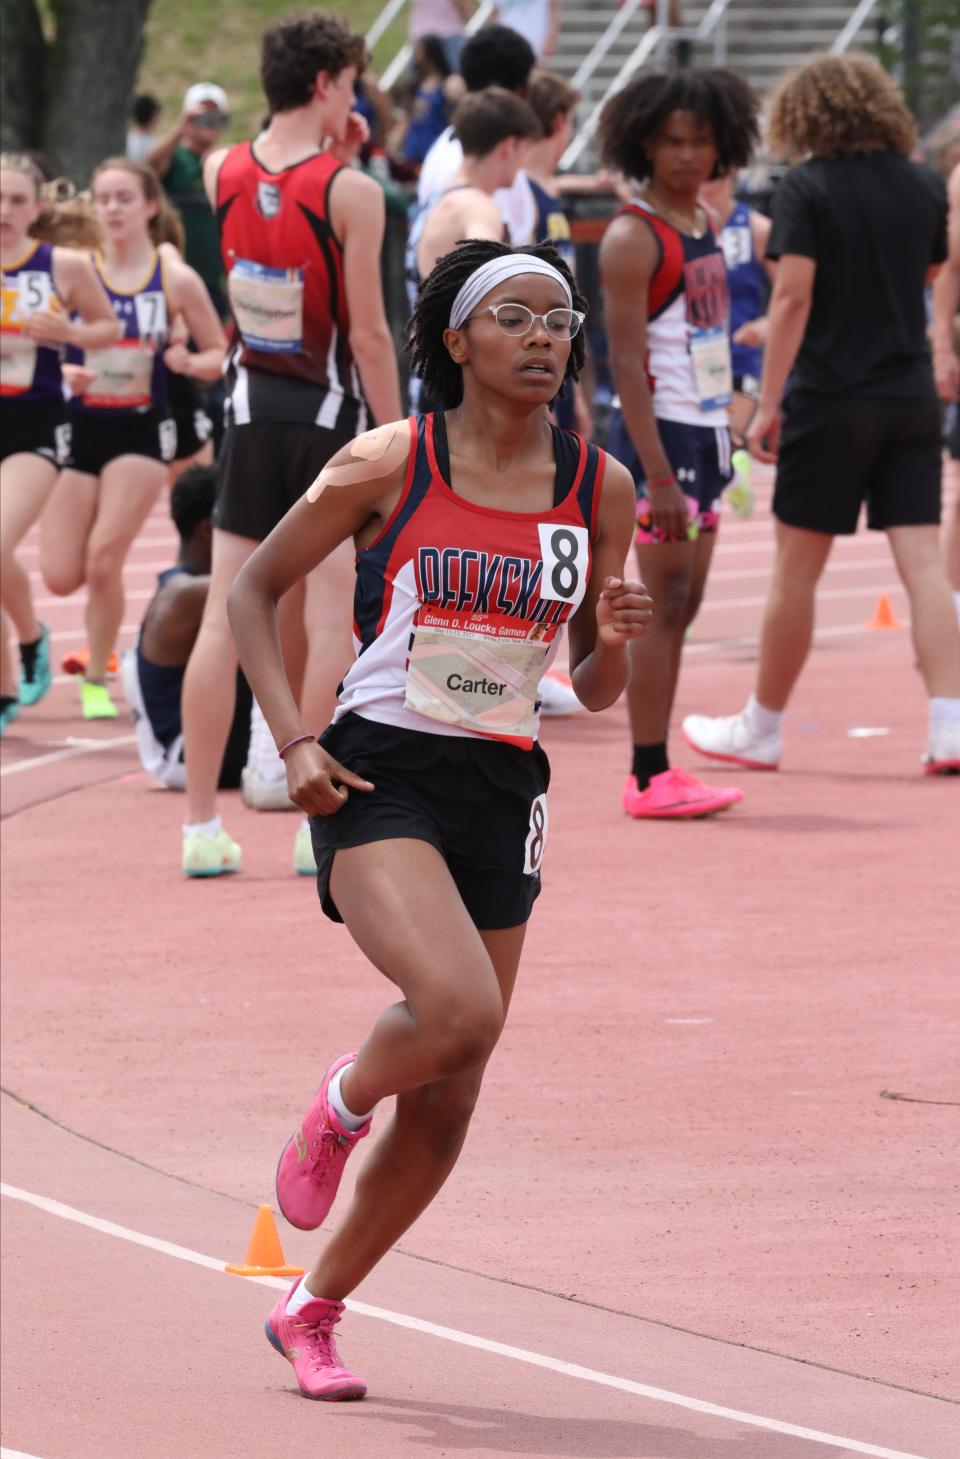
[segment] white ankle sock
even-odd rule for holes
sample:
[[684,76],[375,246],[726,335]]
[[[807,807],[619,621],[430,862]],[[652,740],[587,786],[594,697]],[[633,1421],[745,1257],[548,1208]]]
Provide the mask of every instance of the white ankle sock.
[[356,1114],[346,1106],[341,1091],[341,1081],[343,1073],[350,1065],[345,1065],[331,1078],[327,1092],[327,1101],[340,1122],[347,1130],[356,1131],[369,1119],[373,1111],[371,1110],[364,1114]]
[[958,615],[960,617],[960,589],[954,589],[953,596]]
[[284,780],[286,773],[286,768],[278,753],[271,734],[256,699],[252,703],[249,747],[245,767],[252,770],[263,780],[269,782]]
[[746,707],[742,714],[750,731],[757,736],[765,738],[780,732],[784,715],[784,711],[773,711],[759,704],[755,696],[751,694]]
[[291,1316],[296,1315],[306,1304],[316,1299],[306,1286],[306,1277],[303,1277],[287,1301],[286,1306],[286,1315]]
[[960,722],[960,698],[934,698],[930,699],[929,704],[930,720],[931,724],[940,724]]
[[197,833],[204,834],[215,838],[222,829],[221,817],[217,816],[205,823],[184,824],[183,829],[184,837]]

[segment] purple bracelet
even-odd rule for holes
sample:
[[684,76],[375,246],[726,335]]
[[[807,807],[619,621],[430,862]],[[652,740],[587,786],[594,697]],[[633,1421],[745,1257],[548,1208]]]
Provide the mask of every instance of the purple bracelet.
[[297,745],[309,741],[313,742],[315,739],[314,735],[310,733],[305,733],[290,740],[279,749],[277,753],[281,759],[284,759],[288,751]]

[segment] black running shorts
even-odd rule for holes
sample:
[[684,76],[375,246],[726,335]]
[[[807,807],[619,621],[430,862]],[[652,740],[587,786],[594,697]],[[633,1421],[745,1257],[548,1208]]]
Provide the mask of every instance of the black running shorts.
[[0,461],[18,454],[36,454],[56,466],[64,466],[69,456],[70,430],[65,402],[50,400],[24,401],[9,397],[0,401]]
[[100,414],[72,411],[69,468],[98,478],[104,467],[117,458],[130,455],[166,463],[173,459],[176,448],[175,426],[170,418],[154,409],[122,415]]
[[773,504],[774,515],[784,524],[830,535],[848,535],[855,532],[861,505],[866,502],[868,527],[875,529],[939,523],[941,504],[941,417],[936,397],[898,398],[825,396],[808,392],[794,392],[786,399]]
[[353,438],[352,433],[329,429],[310,423],[271,421],[229,426],[225,431],[217,465],[218,489],[213,521],[218,528],[259,542],[266,538],[287,512],[305,492],[331,457]]
[[376,787],[372,792],[353,791],[339,812],[310,819],[320,901],[328,918],[342,921],[329,891],[330,874],[336,850],[389,839],[415,839],[427,842],[443,856],[471,919],[479,929],[490,930],[525,924],[541,887],[540,869],[547,831],[546,795],[550,778],[549,760],[538,743],[529,751],[478,736],[465,738],[401,729],[349,714],[324,732],[319,743],[344,766],[369,779]]

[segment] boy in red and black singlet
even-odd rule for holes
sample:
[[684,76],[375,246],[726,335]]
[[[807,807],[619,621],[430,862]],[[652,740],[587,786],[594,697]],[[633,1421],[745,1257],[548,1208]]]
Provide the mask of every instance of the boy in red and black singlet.
[[[343,162],[359,139],[350,117],[356,76],[365,58],[364,40],[331,16],[316,12],[269,28],[263,38],[261,76],[272,119],[256,141],[213,153],[204,165],[207,193],[217,213],[235,335],[227,376],[226,430],[220,455],[211,586],[205,617],[185,676],[183,706],[188,802],[183,864],[186,875],[207,876],[238,869],[241,851],[223,831],[216,813],[216,781],[231,720],[236,655],[225,616],[226,592],[246,558],[272,530],[334,452],[372,421],[392,420],[399,412],[399,382],[394,347],[386,321],[380,284],[380,256],[385,213],[382,189]],[[337,616],[336,604],[349,597],[352,564],[346,551],[324,565],[318,585],[307,593],[307,611],[312,649],[303,691],[317,717],[326,717],[349,654],[349,622]],[[295,851],[296,870],[314,871],[305,827]]]
[[623,791],[623,808],[635,818],[670,819],[704,816],[728,808],[742,797],[736,787],[713,788],[670,766],[667,741],[685,633],[700,605],[716,536],[720,495],[732,476],[727,412],[732,390],[726,267],[713,222],[698,203],[698,190],[713,174],[746,164],[756,135],[756,98],[738,75],[723,71],[687,71],[674,76],[648,75],[631,82],[606,105],[600,122],[604,161],[642,183],[639,193],[617,215],[604,236],[600,252],[612,373],[619,397],[611,424],[610,449],[632,472],[637,491],[637,558],[658,608],[652,632],[632,650],[628,694],[633,745],[632,769]]
[[[439,259],[421,287],[410,331],[411,360],[440,411],[368,432],[339,453],[241,573],[230,597],[230,612],[246,671],[284,759],[291,798],[311,815],[321,903],[328,916],[343,921],[364,954],[402,995],[377,1021],[358,1053],[336,1059],[276,1169],[278,1204],[291,1224],[313,1231],[330,1211],[348,1154],[369,1131],[373,1106],[396,1095],[396,1108],[356,1186],[356,1196],[313,1270],[281,1297],[266,1321],[266,1337],[292,1364],[302,1393],[316,1399],[360,1398],[366,1384],[340,1362],[333,1335],[348,1295],[433,1199],[459,1155],[486,1064],[504,1022],[540,877],[548,826],[549,764],[538,743],[538,681],[568,626],[574,687],[586,707],[597,711],[614,702],[626,682],[626,645],[645,632],[653,609],[642,585],[622,578],[632,530],[635,494],[627,471],[597,448],[548,424],[547,407],[582,364],[582,301],[569,271],[548,245],[516,252],[494,241],[466,242]],[[296,708],[276,640],[276,603],[316,561],[346,539],[357,545],[355,659],[345,678],[335,720],[316,743]]]

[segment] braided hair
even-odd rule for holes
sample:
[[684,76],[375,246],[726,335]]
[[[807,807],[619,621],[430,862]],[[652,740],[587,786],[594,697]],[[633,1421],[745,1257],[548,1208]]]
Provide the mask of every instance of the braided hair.
[[[552,245],[545,242],[522,248],[512,248],[495,240],[462,240],[449,252],[440,257],[420,287],[416,304],[407,329],[406,346],[413,372],[420,377],[427,395],[445,409],[456,408],[463,400],[463,371],[452,359],[443,341],[443,333],[448,328],[452,305],[461,287],[476,270],[493,259],[511,255],[531,255],[551,265],[564,277],[570,288],[574,309],[585,313],[588,307],[569,268]],[[564,377],[576,381],[584,364],[585,352],[583,328],[573,338]]]

